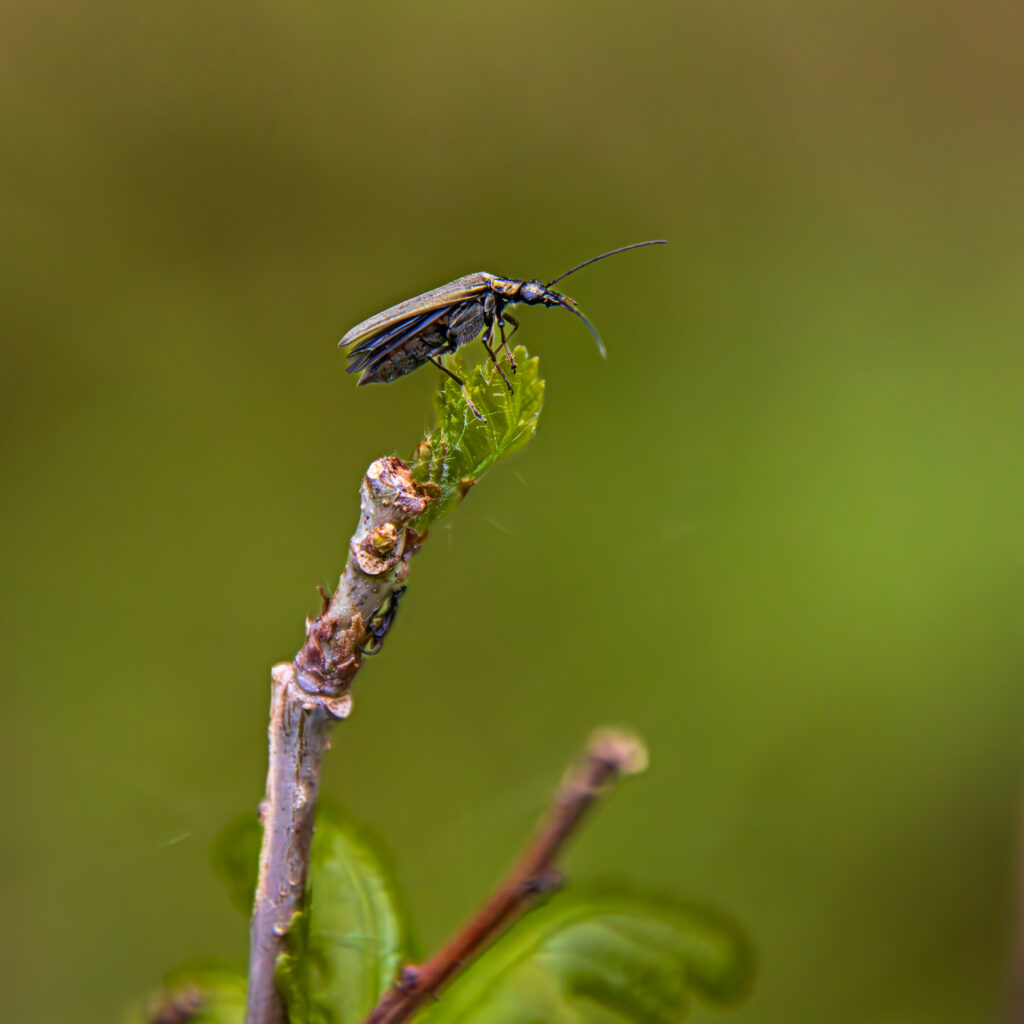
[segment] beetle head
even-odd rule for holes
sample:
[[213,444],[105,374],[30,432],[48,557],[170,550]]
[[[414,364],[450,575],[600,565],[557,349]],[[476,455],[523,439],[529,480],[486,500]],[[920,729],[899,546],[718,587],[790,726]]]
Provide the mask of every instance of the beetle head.
[[593,336],[600,352],[604,357],[605,351],[604,346],[596,330],[590,322],[578,309],[576,301],[568,296],[557,292],[538,280],[524,282],[520,287],[517,300],[527,304],[541,304],[548,308],[555,307],[564,309],[572,313],[584,323]]
[[528,304],[542,304],[546,306],[559,305],[563,297],[546,287],[541,281],[531,280],[522,283],[519,290],[518,301]]
[[636,248],[657,244],[664,244],[664,240],[654,240],[625,246],[602,254],[585,261],[546,284],[536,280],[526,281],[520,285],[517,300],[528,304],[542,304],[547,307],[558,307],[567,310],[583,322],[591,333],[602,356],[605,356],[605,348],[597,330],[578,308],[575,300],[552,289],[552,285],[586,266],[616,254]]

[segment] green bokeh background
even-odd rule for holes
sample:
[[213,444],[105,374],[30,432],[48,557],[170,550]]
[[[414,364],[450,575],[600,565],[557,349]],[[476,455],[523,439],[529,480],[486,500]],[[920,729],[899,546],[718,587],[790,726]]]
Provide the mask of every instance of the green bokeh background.
[[397,629],[357,682],[355,716],[338,729],[323,788],[387,841],[428,949],[450,931],[502,870],[592,725],[631,723],[652,747],[651,771],[615,796],[573,849],[567,868],[576,879],[618,878],[725,908],[748,926],[763,959],[758,991],[735,1021],[910,1024],[994,1019],[1010,973],[1021,769],[1024,179],[1024,9],[1018,4],[891,2],[650,3],[79,3],[45,0],[0,11],[2,436],[4,840],[1,844],[3,1016],[22,1022],[108,1022],[167,969],[194,955],[245,956],[246,931],[208,867],[211,837],[262,795],[269,665],[295,653],[318,585],[336,580],[356,514],[358,478],[373,457],[409,451],[428,422],[433,371],[358,391],[334,342],[350,325],[390,303],[475,269],[546,279],[606,247],[661,236],[672,245],[614,258],[565,283],[609,343],[602,363],[581,325],[560,313],[523,309],[519,339],[540,355],[549,393],[536,441],[481,485],[417,558]]

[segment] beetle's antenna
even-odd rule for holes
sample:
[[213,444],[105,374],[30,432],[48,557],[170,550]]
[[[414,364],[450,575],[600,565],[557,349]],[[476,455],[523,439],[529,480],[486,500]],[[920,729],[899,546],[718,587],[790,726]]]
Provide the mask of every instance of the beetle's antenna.
[[603,342],[594,325],[574,306],[567,303],[560,303],[561,307],[572,313],[584,322],[594,338],[600,354],[603,358],[607,358],[606,350]]
[[636,248],[659,244],[667,244],[667,240],[650,240],[617,248],[585,261],[547,283],[544,287],[549,287],[565,278],[586,266],[610,256]]

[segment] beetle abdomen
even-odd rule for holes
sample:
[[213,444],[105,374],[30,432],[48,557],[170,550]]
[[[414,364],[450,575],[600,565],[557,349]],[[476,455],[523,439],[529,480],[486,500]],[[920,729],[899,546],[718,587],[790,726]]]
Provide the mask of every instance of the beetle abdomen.
[[481,302],[470,302],[438,318],[386,349],[386,357],[374,359],[359,378],[359,385],[380,382],[387,383],[414,371],[430,359],[454,351],[472,341],[484,327],[484,312]]
[[415,335],[389,351],[386,357],[368,368],[359,378],[360,385],[378,382],[387,383],[412,372],[421,366],[431,358],[449,350],[444,327],[440,325],[431,325],[426,332]]

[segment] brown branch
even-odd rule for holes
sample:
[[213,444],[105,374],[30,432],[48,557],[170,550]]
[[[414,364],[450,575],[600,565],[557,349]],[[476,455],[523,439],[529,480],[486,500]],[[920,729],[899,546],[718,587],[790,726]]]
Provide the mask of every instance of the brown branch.
[[306,641],[292,662],[273,667],[269,736],[270,749],[266,796],[261,808],[263,831],[258,883],[250,932],[250,956],[246,1024],[284,1024],[285,1007],[275,984],[274,971],[277,958],[287,951],[287,934],[295,914],[303,909],[322,756],[328,747],[330,726],[351,712],[351,683],[364,658],[360,648],[372,639],[369,624],[403,584],[408,572],[407,560],[423,539],[409,526],[424,510],[431,499],[429,491],[412,480],[408,466],[398,458],[383,458],[370,465],[361,487],[361,515],[350,545],[350,556],[337,588],[329,601],[324,594],[321,615],[306,622]]
[[1022,819],[1020,828],[1015,861],[1015,882],[1013,889],[1015,906],[1013,916],[1015,932],[1010,971],[1010,987],[1003,1019],[1005,1024],[1024,1024],[1024,819]]
[[366,1024],[395,1024],[408,1019],[429,999],[435,998],[442,987],[523,913],[531,908],[543,894],[560,885],[562,880],[555,863],[564,845],[598,797],[614,782],[623,776],[642,771],[646,764],[646,751],[638,739],[626,733],[608,730],[592,735],[583,762],[568,773],[560,785],[551,808],[539,831],[524,851],[519,861],[490,898],[460,932],[422,967],[406,967],[397,983],[385,993]]

